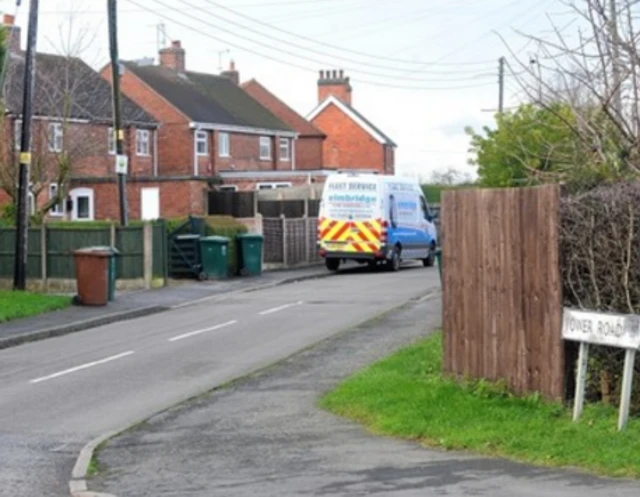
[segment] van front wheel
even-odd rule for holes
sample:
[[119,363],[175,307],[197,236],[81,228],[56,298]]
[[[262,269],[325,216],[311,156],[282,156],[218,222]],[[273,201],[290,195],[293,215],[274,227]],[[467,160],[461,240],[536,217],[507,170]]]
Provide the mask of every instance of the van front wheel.
[[326,268],[330,271],[338,271],[340,264],[340,259],[338,258],[326,258],[325,261]]

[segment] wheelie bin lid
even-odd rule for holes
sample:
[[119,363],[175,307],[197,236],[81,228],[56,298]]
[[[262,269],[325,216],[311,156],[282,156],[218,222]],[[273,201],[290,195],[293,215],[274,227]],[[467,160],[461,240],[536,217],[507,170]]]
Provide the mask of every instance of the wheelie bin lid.
[[216,235],[212,236],[203,237],[200,239],[201,243],[225,244],[229,244],[230,240],[229,238],[221,236],[214,236]]
[[75,250],[74,253],[94,253],[98,252],[103,253],[110,255],[119,255],[120,251],[116,247],[108,246],[93,246],[89,247],[85,247]]
[[254,233],[245,233],[236,235],[237,240],[238,239],[251,240],[262,240],[264,239],[263,235],[258,234]]

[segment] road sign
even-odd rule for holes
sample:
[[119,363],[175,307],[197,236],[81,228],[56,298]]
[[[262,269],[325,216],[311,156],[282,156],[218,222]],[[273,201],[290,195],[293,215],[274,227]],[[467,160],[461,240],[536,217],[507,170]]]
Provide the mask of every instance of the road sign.
[[565,308],[563,316],[562,338],[567,340],[580,342],[573,416],[574,421],[578,420],[583,410],[585,393],[589,348],[590,344],[607,346],[626,349],[618,425],[618,429],[622,430],[626,425],[628,420],[636,351],[640,346],[640,315],[630,315],[610,314],[576,310]]
[[117,174],[127,174],[128,170],[128,157],[125,155],[117,155],[116,157],[115,166],[115,170]]

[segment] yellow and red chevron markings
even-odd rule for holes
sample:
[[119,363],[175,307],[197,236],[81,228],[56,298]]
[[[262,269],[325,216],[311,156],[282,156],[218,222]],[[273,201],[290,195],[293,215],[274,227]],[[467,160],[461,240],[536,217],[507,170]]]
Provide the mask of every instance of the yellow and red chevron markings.
[[[320,218],[318,221],[318,239],[322,248],[329,250],[338,250],[341,252],[350,252],[373,253],[379,251],[382,243],[382,222],[378,220],[354,221],[342,221]],[[340,249],[333,248],[334,243]]]

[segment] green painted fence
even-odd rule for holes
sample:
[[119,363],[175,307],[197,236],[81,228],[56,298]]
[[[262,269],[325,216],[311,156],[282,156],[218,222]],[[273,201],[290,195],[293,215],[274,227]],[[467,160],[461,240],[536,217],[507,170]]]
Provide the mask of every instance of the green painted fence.
[[[35,279],[75,279],[74,251],[81,248],[93,246],[110,246],[112,242],[112,230],[111,226],[99,227],[78,227],[67,226],[57,227],[33,228],[29,230],[28,247],[28,278]],[[144,229],[142,225],[124,228],[115,227],[115,246],[120,254],[117,260],[117,278],[122,279],[136,279],[144,277]],[[166,228],[163,223],[152,224],[152,244],[153,278],[165,278],[167,271],[167,245]],[[8,278],[13,276],[15,245],[15,228],[0,228],[0,278]],[[46,248],[46,275],[42,274],[43,263],[42,259],[43,235]]]

